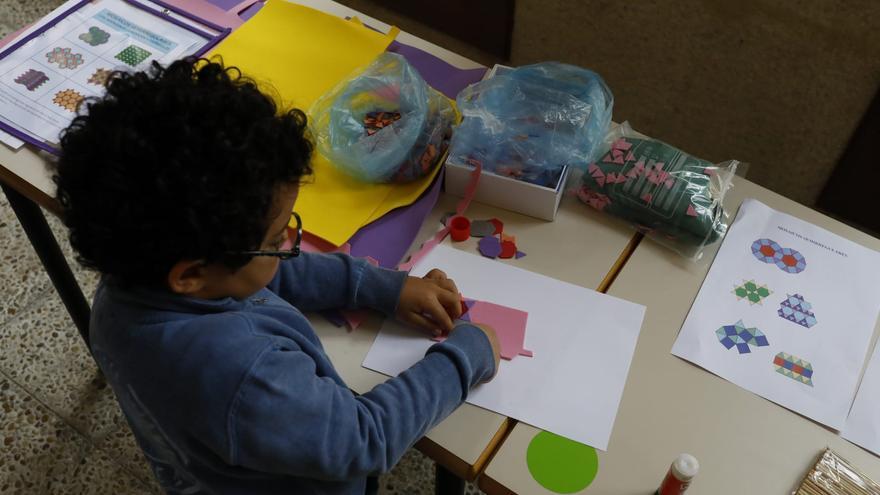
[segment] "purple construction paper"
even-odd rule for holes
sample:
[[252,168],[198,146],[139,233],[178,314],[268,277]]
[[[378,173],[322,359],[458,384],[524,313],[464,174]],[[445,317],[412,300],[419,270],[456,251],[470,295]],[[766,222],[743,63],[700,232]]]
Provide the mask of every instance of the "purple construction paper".
[[239,4],[240,4],[242,0],[206,0],[207,2],[220,8],[227,11]]
[[460,69],[431,54],[419,49],[399,42],[393,41],[386,50],[404,56],[410,64],[415,67],[428,84],[448,97],[454,99],[460,91],[469,85],[481,80],[487,70],[486,68],[467,69]]
[[515,259],[519,259],[526,256],[526,253],[525,253],[521,251],[517,251],[515,255]]
[[261,2],[257,2],[246,9],[239,14],[240,18],[246,21],[252,17],[265,5]]
[[369,256],[377,260],[383,268],[393,268],[397,266],[416,237],[425,219],[432,210],[438,200],[442,183],[442,176],[445,171],[440,171],[435,179],[433,184],[420,198],[410,205],[395,209],[371,223],[363,227],[348,241],[351,246],[351,255],[357,257],[364,257]]

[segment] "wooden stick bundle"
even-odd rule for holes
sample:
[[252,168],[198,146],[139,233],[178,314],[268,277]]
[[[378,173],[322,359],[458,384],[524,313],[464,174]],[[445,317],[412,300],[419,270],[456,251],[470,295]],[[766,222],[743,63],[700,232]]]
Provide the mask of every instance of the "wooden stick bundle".
[[880,486],[862,473],[831,449],[826,449],[803,480],[795,495],[880,495]]

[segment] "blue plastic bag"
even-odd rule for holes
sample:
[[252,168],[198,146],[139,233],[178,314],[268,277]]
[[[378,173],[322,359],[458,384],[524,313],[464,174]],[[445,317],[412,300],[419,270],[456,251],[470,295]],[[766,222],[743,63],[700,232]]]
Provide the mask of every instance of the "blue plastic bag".
[[[449,100],[428,86],[418,73],[402,56],[392,53],[383,53],[361,72],[351,79],[342,83],[315,102],[311,109],[311,128],[319,150],[331,163],[350,175],[364,182],[408,182],[428,174],[438,163],[440,157],[448,145],[456,115]],[[378,114],[380,123],[366,124],[375,120]]]
[[464,165],[480,162],[484,170],[555,189],[565,166],[584,167],[595,159],[610,123],[614,97],[600,76],[589,70],[556,62],[546,62],[500,72],[491,78],[468,87],[457,96],[457,105],[463,117],[462,123],[455,129],[450,149],[449,163]]

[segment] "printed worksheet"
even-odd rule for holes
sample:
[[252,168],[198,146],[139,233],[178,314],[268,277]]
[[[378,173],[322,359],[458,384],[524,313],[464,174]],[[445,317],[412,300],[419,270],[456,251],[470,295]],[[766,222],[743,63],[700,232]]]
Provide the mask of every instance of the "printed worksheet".
[[154,60],[164,64],[195,52],[210,40],[122,0],[103,0],[87,4],[64,18],[55,25],[0,60],[0,121],[7,122],[35,137],[49,143],[57,143],[60,131],[70,124],[80,103],[86,98],[103,94],[103,85],[112,70],[144,70]]
[[778,212],[752,198],[744,202],[719,251],[672,349],[673,354],[696,364],[748,390],[823,424],[838,430],[843,427],[855,394],[880,308],[880,254],[797,218]]

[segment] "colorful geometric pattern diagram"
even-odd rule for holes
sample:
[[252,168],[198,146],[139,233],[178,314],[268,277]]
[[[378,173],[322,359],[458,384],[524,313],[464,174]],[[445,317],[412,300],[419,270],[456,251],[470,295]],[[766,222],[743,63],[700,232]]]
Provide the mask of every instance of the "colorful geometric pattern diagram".
[[97,68],[93,73],[88,79],[87,82],[94,85],[103,86],[106,82],[112,72],[112,71],[107,69],[101,68]]
[[[511,360],[517,356],[533,357],[533,353],[524,347],[528,313],[520,310],[484,301],[468,299],[462,299],[462,314],[459,320],[490,326],[495,330],[500,346],[500,357],[506,360]],[[443,341],[446,337],[434,337],[434,341]]]
[[94,47],[98,46],[107,42],[110,38],[110,34],[97,27],[91,26],[87,32],[79,35],[78,38],[84,42]]
[[726,325],[716,330],[716,335],[720,343],[728,350],[735,346],[737,350],[740,354],[746,354],[751,352],[750,346],[761,347],[770,345],[765,335],[758,328],[746,328],[740,319],[735,325]]
[[745,281],[745,279],[742,284],[735,287],[732,293],[736,296],[738,300],[747,299],[750,305],[761,304],[762,299],[768,297],[772,292],[764,285],[758,286],[754,280]]
[[130,45],[117,54],[115,58],[133,67],[136,66],[148,58],[152,53],[135,45]]
[[774,358],[773,363],[774,367],[777,372],[794,380],[812,387],[813,385],[812,379],[813,371],[812,365],[807,361],[792,355],[780,351]]
[[54,49],[46,54],[49,63],[56,63],[60,69],[68,69],[72,70],[83,64],[84,60],[82,54],[78,53],[73,53],[70,48],[55,47]]
[[72,89],[66,89],[55,94],[52,101],[57,105],[71,112],[75,111],[80,103],[84,100],[84,96]]
[[14,82],[22,85],[30,91],[34,91],[50,79],[48,77],[45,73],[33,69],[29,69],[14,79]]
[[787,299],[781,302],[780,307],[777,312],[780,317],[805,327],[810,328],[818,323],[814,313],[811,311],[812,305],[805,300],[804,297],[798,294],[793,295],[788,295]]
[[783,248],[777,243],[770,239],[763,238],[754,241],[751,247],[751,251],[756,258],[764,263],[773,264],[785,272],[794,274],[802,272],[806,267],[806,261],[803,255],[794,249],[787,248]]

